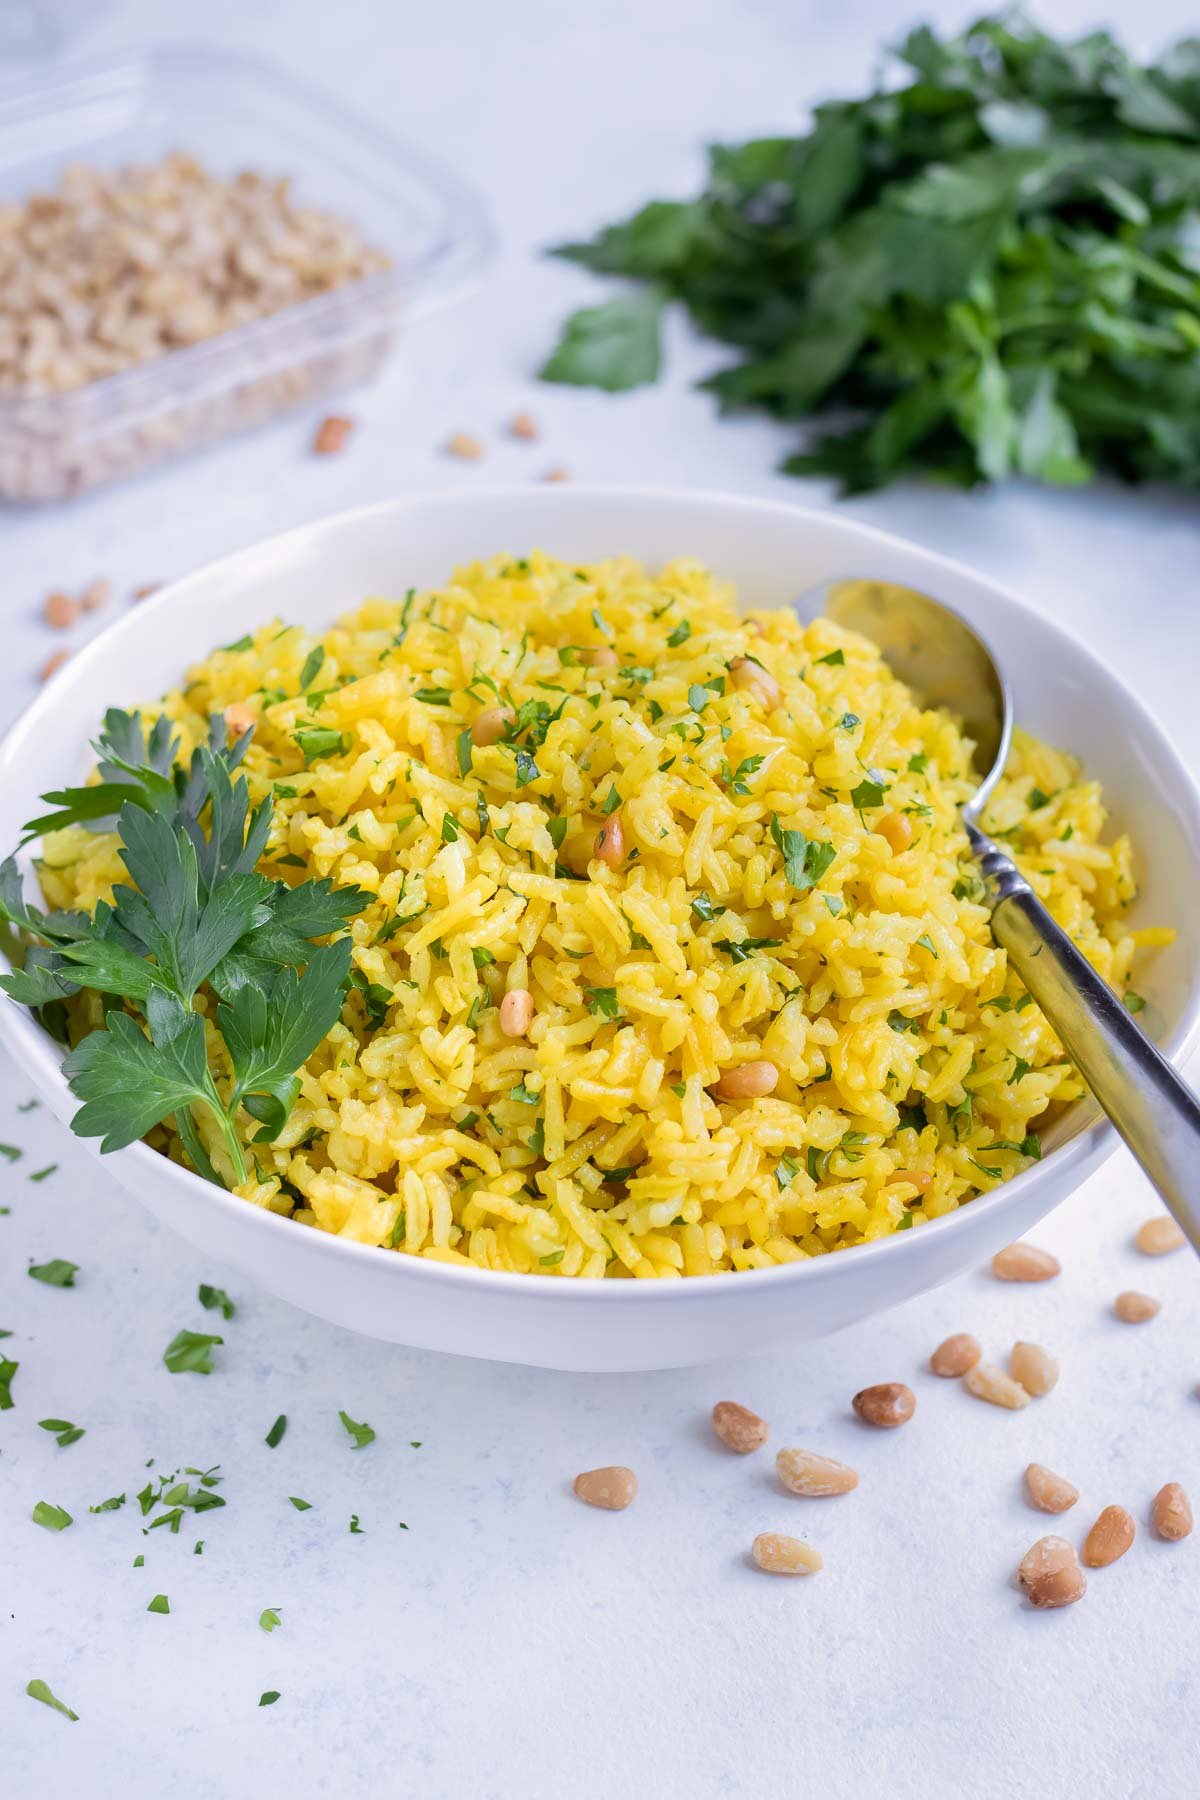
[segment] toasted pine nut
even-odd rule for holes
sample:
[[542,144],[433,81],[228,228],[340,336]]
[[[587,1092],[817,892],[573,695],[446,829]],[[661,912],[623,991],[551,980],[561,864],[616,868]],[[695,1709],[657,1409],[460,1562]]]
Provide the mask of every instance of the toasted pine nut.
[[485,747],[493,745],[502,739],[506,731],[515,720],[515,713],[509,707],[494,707],[481,712],[471,728],[471,740],[476,746]]
[[546,483],[556,484],[570,481],[570,472],[564,465],[555,465],[545,472],[543,479]]
[[330,455],[339,453],[344,447],[348,438],[354,429],[354,422],[350,417],[332,415],[325,418],[320,424],[314,437],[312,448],[314,453],[320,455]]
[[77,622],[81,612],[81,603],[62,590],[55,590],[47,595],[43,608],[43,615],[46,623],[55,630],[68,629]]
[[257,724],[256,714],[247,702],[233,702],[224,709],[224,716],[228,735],[231,741],[236,741]]
[[538,425],[530,413],[524,411],[515,415],[509,423],[509,432],[512,437],[522,441],[536,441],[540,435]]
[[914,1414],[916,1401],[911,1389],[904,1384],[893,1382],[873,1385],[853,1395],[852,1405],[855,1412],[871,1425],[882,1428],[894,1428],[908,1422]]
[[1025,1388],[1017,1381],[995,1365],[980,1363],[965,1372],[963,1379],[964,1385],[972,1395],[995,1405],[1012,1410],[1017,1410],[1027,1406],[1030,1397]]
[[506,1037],[515,1038],[525,1037],[533,1021],[535,1009],[533,997],[529,990],[522,988],[514,988],[505,994],[499,1006],[499,1021],[501,1030]]
[[963,1376],[980,1361],[981,1348],[977,1339],[969,1333],[956,1333],[944,1340],[931,1355],[930,1362],[931,1371],[938,1376],[953,1378]]
[[1169,1482],[1158,1492],[1153,1505],[1153,1521],[1158,1535],[1169,1541],[1178,1541],[1189,1535],[1193,1528],[1193,1515],[1191,1506],[1185,1491],[1179,1483]]
[[1060,1265],[1056,1258],[1048,1252],[1026,1242],[1019,1242],[1010,1245],[995,1254],[992,1261],[992,1272],[998,1279],[1015,1282],[1038,1282],[1054,1278],[1060,1273]]
[[1149,1257],[1166,1254],[1182,1247],[1186,1241],[1185,1235],[1174,1219],[1167,1215],[1159,1215],[1144,1222],[1136,1234],[1135,1242],[1138,1250]]
[[39,680],[44,683],[50,679],[65,663],[70,657],[70,651],[65,648],[60,648],[52,653],[43,664],[39,672]]
[[485,456],[485,450],[481,441],[473,435],[463,432],[454,432],[447,441],[445,447],[448,454],[461,460],[479,461]]
[[758,700],[766,711],[771,711],[779,706],[782,696],[781,688],[773,676],[757,662],[747,657],[737,657],[732,660],[729,666],[731,686]]
[[900,854],[911,845],[914,835],[914,828],[911,820],[907,815],[897,812],[890,812],[881,818],[875,829],[889,844],[894,854]]
[[1017,1578],[1019,1585],[1027,1592],[1038,1582],[1060,1571],[1078,1566],[1078,1559],[1074,1546],[1061,1536],[1047,1535],[1036,1541],[1025,1554],[1018,1567]]
[[625,859],[625,841],[620,809],[610,815],[597,835],[595,846],[595,856],[614,870],[622,867]]
[[1083,1562],[1090,1567],[1104,1567],[1119,1559],[1130,1547],[1134,1539],[1135,1529],[1133,1518],[1124,1507],[1109,1504],[1101,1513],[1088,1533],[1082,1552]]
[[779,1081],[779,1070],[773,1062],[763,1060],[744,1063],[724,1072],[711,1090],[718,1099],[729,1100],[756,1098],[768,1095],[773,1091]]
[[1135,1323],[1146,1322],[1155,1317],[1161,1309],[1161,1302],[1150,1296],[1130,1289],[1119,1294],[1114,1302],[1113,1309],[1117,1318],[1124,1322]]
[[744,1406],[732,1401],[722,1401],[713,1406],[711,1417],[714,1432],[726,1446],[739,1454],[747,1454],[760,1448],[767,1442],[768,1426],[764,1420]]
[[776,1467],[780,1481],[790,1492],[805,1497],[823,1497],[844,1494],[858,1486],[858,1473],[846,1464],[818,1453],[796,1448],[785,1448],[776,1453]]
[[631,1504],[637,1494],[637,1479],[631,1468],[617,1465],[599,1468],[576,1475],[573,1487],[575,1495],[589,1505],[608,1510],[623,1510]]
[[580,666],[598,668],[608,668],[617,666],[619,659],[617,651],[609,645],[578,648],[576,655]]
[[1039,1463],[1030,1463],[1025,1470],[1026,1487],[1032,1504],[1040,1510],[1054,1514],[1066,1511],[1076,1503],[1079,1497],[1079,1490],[1072,1484]]
[[1034,1607],[1043,1610],[1056,1609],[1076,1602],[1083,1597],[1087,1586],[1086,1577],[1077,1562],[1056,1570],[1034,1582],[1027,1590],[1029,1600]]
[[823,1569],[823,1560],[819,1553],[804,1541],[787,1535],[772,1533],[762,1533],[755,1537],[752,1547],[752,1557],[757,1566],[765,1572],[793,1576],[808,1575]]
[[1018,1341],[1011,1352],[1009,1362],[1011,1374],[1031,1396],[1041,1397],[1049,1393],[1057,1384],[1059,1371],[1056,1360],[1040,1346],[1024,1341]]
[[112,596],[113,588],[112,582],[106,578],[97,578],[88,584],[80,594],[80,604],[84,611],[94,611],[105,605]]

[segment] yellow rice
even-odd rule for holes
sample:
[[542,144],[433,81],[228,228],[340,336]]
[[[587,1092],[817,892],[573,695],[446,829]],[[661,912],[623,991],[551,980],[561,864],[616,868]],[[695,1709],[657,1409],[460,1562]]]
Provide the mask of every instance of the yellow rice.
[[[355,964],[384,1017],[373,1025],[357,991],[303,1073],[302,1093],[278,1143],[252,1146],[257,1179],[237,1190],[249,1201],[361,1243],[486,1269],[582,1276],[672,1277],[761,1268],[876,1239],[947,1213],[1029,1165],[1039,1129],[1083,1090],[1059,1043],[992,941],[958,814],[972,787],[970,748],[951,717],[922,709],[864,639],[782,610],[759,615],[760,636],[737,612],[732,591],[689,560],[652,575],[627,558],[580,569],[535,555],[469,566],[436,591],[368,603],[320,636],[275,622],[210,657],[161,703],[191,751],[213,714],[239,702],[257,726],[245,763],[254,799],[274,788],[277,817],[262,872],[289,881],[320,875],[367,889],[372,903],[351,925]],[[1126,990],[1136,950],[1172,934],[1128,929],[1123,917],[1136,892],[1128,839],[1105,843],[1102,793],[1072,758],[1020,734],[989,816],[1040,896],[1108,981]],[[113,838],[73,829],[47,840],[41,880],[50,902],[91,908],[122,875]],[[525,763],[510,742],[475,750],[461,773],[462,735],[498,694],[515,706],[542,700],[556,715]],[[789,886],[771,818],[837,850],[814,890]],[[781,1071],[774,1093],[751,1101],[719,1101],[709,1092],[724,1070],[766,1058]],[[770,671],[783,693],[775,711],[729,684],[729,662],[749,654]],[[537,1011],[528,1039],[509,1040],[498,1028],[498,1001],[513,987],[531,990]],[[630,856],[615,872],[593,855],[606,811],[619,803]],[[877,828],[886,812],[911,819],[914,841],[898,854]],[[308,763],[293,734],[316,726],[342,736]],[[577,646],[615,648],[617,668],[582,666]],[[319,644],[326,658],[307,695],[298,694],[302,666]],[[153,1141],[180,1159],[178,1139],[160,1130]],[[739,956],[730,949],[747,938],[773,941]]]

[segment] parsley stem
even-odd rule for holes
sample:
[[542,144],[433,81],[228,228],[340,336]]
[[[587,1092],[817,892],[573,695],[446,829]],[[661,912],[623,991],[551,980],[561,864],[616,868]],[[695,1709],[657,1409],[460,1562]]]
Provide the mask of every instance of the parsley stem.
[[215,1170],[201,1140],[194,1116],[190,1108],[181,1106],[174,1115],[177,1130],[182,1144],[195,1170],[213,1184],[223,1188],[224,1184]]

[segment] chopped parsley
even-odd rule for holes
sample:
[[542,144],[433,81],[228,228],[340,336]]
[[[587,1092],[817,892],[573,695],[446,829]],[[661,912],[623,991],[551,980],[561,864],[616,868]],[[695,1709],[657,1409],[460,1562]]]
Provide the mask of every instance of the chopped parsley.
[[604,816],[610,815],[622,805],[622,796],[613,784],[602,806],[601,811]]
[[119,1495],[113,1496],[94,1506],[89,1506],[88,1511],[92,1514],[98,1514],[117,1510],[125,1504],[126,1496],[124,1492]]
[[931,938],[928,933],[924,933],[915,940],[915,946],[925,948],[936,960],[939,959],[939,954],[933,943]]
[[269,1607],[262,1611],[259,1618],[259,1624],[261,1629],[269,1634],[281,1626],[282,1622],[279,1608]]
[[34,1506],[32,1513],[33,1522],[48,1530],[59,1532],[73,1524],[72,1515],[64,1509],[44,1501],[38,1501]]
[[45,1681],[34,1677],[27,1684],[25,1691],[27,1695],[55,1710],[73,1722],[77,1722],[79,1717],[70,1707],[55,1696]]
[[268,1690],[261,1693],[258,1703],[259,1708],[273,1706],[280,1698],[280,1692],[276,1690]]
[[11,1409],[15,1404],[12,1398],[11,1385],[20,1365],[14,1360],[4,1357],[0,1357],[0,1411]]
[[86,1431],[66,1420],[49,1418],[38,1422],[40,1428],[55,1433],[58,1447],[66,1447],[82,1438]]
[[781,829],[777,814],[772,812],[770,830],[772,839],[784,860],[785,874],[789,884],[798,891],[805,891],[817,885],[835,859],[837,853],[834,845],[826,841],[808,839],[802,831]]
[[432,706],[449,707],[451,700],[451,690],[443,687],[428,687],[415,690],[414,698],[421,703]]
[[344,753],[350,746],[349,735],[333,728],[312,726],[296,728],[294,739],[306,761],[310,763],[315,760]]
[[1134,1015],[1144,1010],[1146,1002],[1142,996],[1131,989],[1126,989],[1123,995],[1123,1003],[1128,1011]]
[[886,787],[880,782],[873,779],[864,779],[850,793],[851,802],[859,812],[880,807],[885,803]]
[[359,1450],[366,1447],[375,1440],[376,1434],[373,1428],[368,1424],[355,1422],[344,1410],[339,1410],[339,1417],[345,1429],[353,1440],[352,1449]]
[[170,1342],[163,1354],[163,1362],[171,1373],[193,1372],[208,1376],[212,1371],[211,1351],[214,1346],[223,1345],[223,1336],[197,1333],[182,1329]]
[[166,1594],[158,1593],[151,1601],[146,1608],[147,1612],[162,1615],[169,1615],[170,1611],[169,1599]]
[[529,1090],[523,1080],[511,1089],[508,1097],[512,1100],[524,1105],[536,1105],[541,1097],[539,1093]]
[[848,711],[841,716],[839,723],[839,728],[849,731],[852,731],[862,722],[860,717],[852,712]]
[[56,1258],[42,1264],[30,1264],[26,1273],[32,1278],[47,1285],[62,1288],[72,1288],[75,1284],[74,1278],[80,1266],[65,1260]]
[[780,947],[784,940],[767,937],[748,937],[740,941],[729,939],[715,940],[715,947],[727,953],[736,965],[745,962],[758,950]]
[[817,665],[845,666],[845,658],[843,650],[839,648],[815,660]]
[[589,987],[584,990],[588,1009],[595,1017],[614,1020],[621,1016],[621,1009],[618,1003],[616,988],[599,988]]
[[683,645],[690,637],[692,633],[692,628],[689,620],[685,619],[671,631],[666,640],[669,647],[677,648]]
[[218,1310],[226,1321],[235,1315],[235,1304],[224,1289],[201,1282],[198,1291],[198,1297],[205,1310]]
[[281,1414],[277,1418],[266,1435],[265,1440],[266,1445],[272,1449],[278,1446],[285,1434],[287,1426],[287,1415]]
[[315,680],[325,661],[326,653],[323,646],[317,645],[308,654],[302,667],[299,683],[299,689],[301,693],[305,693]]
[[290,1503],[297,1511],[301,1512],[312,1509],[312,1504],[299,1497],[293,1496],[289,1496]]

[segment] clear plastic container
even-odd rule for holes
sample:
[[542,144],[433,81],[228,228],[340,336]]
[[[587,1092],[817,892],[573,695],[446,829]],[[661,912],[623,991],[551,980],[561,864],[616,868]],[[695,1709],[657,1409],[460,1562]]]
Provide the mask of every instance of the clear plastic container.
[[490,236],[482,201],[448,171],[269,65],[241,54],[175,48],[138,50],[74,65],[57,65],[0,86],[0,204],[54,188],[65,165],[78,162],[104,168],[159,161],[172,150],[188,151],[220,175],[246,168],[291,178],[297,199],[341,215],[391,258],[392,267],[263,318],[69,391],[47,395],[0,393],[0,497],[12,501],[59,500],[216,441],[375,374],[394,341],[398,325],[455,296],[487,254]]

